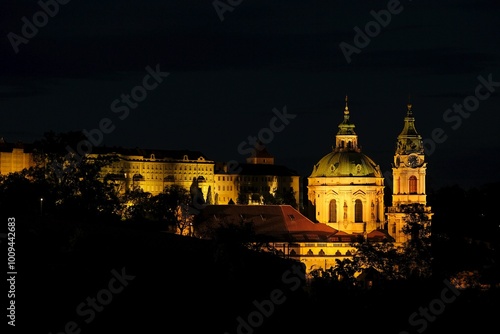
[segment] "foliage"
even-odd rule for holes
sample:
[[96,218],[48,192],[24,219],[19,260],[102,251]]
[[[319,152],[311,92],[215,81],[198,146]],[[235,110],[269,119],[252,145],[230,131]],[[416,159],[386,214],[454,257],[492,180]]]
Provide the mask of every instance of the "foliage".
[[69,139],[75,140],[79,137],[74,132],[65,136],[49,133],[48,137],[35,144],[36,152],[34,156],[35,166],[28,169],[0,177],[0,204],[6,205],[24,206],[27,214],[42,214],[57,217],[75,217],[85,219],[89,219],[117,217],[119,205],[118,195],[111,180],[101,177],[102,168],[111,164],[115,158],[110,156],[97,156],[91,157],[68,153],[64,157],[61,151],[66,146],[70,145]]
[[153,212],[153,202],[151,193],[142,191],[142,189],[138,188],[130,191],[121,196],[122,204],[123,207],[122,212],[122,219],[125,220],[135,221],[139,222],[151,219]]
[[352,260],[348,259],[341,261],[337,260],[336,266],[326,270],[322,268],[311,271],[314,282],[321,281],[338,286],[341,279],[350,285],[355,283],[357,275],[366,270],[375,270],[379,275],[379,279],[387,281],[410,280],[424,280],[430,278],[432,273],[431,238],[431,223],[424,206],[420,204],[402,206],[402,210],[405,214],[404,219],[406,223],[402,232],[409,237],[408,241],[397,247],[393,242],[386,240],[379,242],[371,242],[362,238],[351,245],[356,249]]
[[248,205],[249,201],[248,200],[248,194],[244,192],[239,192],[238,195],[236,203],[239,204],[244,205]]

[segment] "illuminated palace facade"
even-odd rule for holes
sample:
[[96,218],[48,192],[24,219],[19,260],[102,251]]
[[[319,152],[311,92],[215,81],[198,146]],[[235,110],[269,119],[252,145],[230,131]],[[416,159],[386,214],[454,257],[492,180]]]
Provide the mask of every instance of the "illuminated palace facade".
[[117,158],[117,161],[103,168],[103,175],[111,176],[118,188],[119,193],[123,194],[134,189],[140,189],[153,195],[161,193],[165,187],[172,185],[178,185],[189,190],[194,183],[201,189],[204,194],[208,193],[209,189],[214,183],[214,162],[198,151],[182,150],[167,150],[115,148],[98,147],[93,150],[92,156],[103,155],[113,156]]
[[[188,190],[195,186],[201,190],[205,201],[211,197],[210,204],[225,204],[236,203],[241,192],[245,197],[248,204],[263,204],[263,193],[273,193],[277,191],[289,191],[294,193],[296,203],[299,203],[300,183],[298,173],[284,166],[274,164],[274,157],[270,155],[264,147],[242,163],[229,165],[225,163],[219,163],[207,158],[202,152],[187,150],[164,150],[133,148],[108,147],[94,147],[90,157],[101,155],[115,156],[117,161],[103,168],[103,176],[111,177],[117,187],[119,193],[123,194],[133,189],[141,189],[154,195],[161,193],[167,186],[178,185]],[[19,171],[34,166],[33,149],[31,144],[9,143],[0,138],[0,174],[6,174]]]
[[117,157],[118,161],[102,169],[104,175],[112,176],[119,189],[120,194],[135,189],[141,189],[154,195],[160,194],[166,186],[179,185],[189,190],[194,186],[200,189],[203,195],[203,199],[211,204],[227,204],[236,203],[241,193],[245,196],[248,204],[263,204],[262,193],[273,193],[279,190],[293,192],[297,204],[299,200],[299,175],[294,171],[284,166],[274,164],[274,157],[269,154],[265,148],[258,151],[244,163],[235,164],[219,163],[209,159],[199,151],[175,150],[160,150],[111,148],[96,148],[94,156],[101,155],[113,155]]

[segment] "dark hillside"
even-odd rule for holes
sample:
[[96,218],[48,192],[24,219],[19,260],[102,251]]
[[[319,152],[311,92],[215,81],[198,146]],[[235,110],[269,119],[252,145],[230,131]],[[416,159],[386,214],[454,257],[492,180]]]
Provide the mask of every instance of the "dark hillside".
[[[22,232],[25,240],[20,241],[19,249],[31,249],[30,253],[25,252],[18,258],[23,268],[23,275],[18,278],[18,322],[44,333],[60,333],[69,321],[74,321],[83,333],[148,332],[164,327],[166,331],[181,327],[183,332],[202,330],[209,332],[234,332],[238,324],[236,320],[238,316],[246,316],[256,308],[251,302],[269,299],[270,292],[280,288],[289,299],[260,327],[272,326],[272,322],[280,322],[280,314],[304,295],[300,292],[290,293],[289,287],[294,286],[293,275],[288,275],[290,282],[284,282],[282,277],[295,263],[262,253],[254,253],[229,244],[215,244],[209,241],[189,238],[165,233],[118,226],[51,221],[41,223]],[[111,293],[111,301],[92,317],[87,298],[99,297],[106,303],[107,293],[103,289],[109,290],[109,282],[114,276],[113,271],[134,277],[128,279],[126,287],[118,293]],[[82,303],[86,304],[78,312],[77,307]],[[115,281],[114,288],[118,289],[121,285]]]

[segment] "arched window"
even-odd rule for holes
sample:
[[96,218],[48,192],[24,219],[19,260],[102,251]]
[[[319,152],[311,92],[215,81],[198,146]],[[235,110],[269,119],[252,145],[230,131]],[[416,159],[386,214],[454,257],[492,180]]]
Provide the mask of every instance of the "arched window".
[[334,199],[332,199],[329,204],[329,222],[337,222],[336,216],[337,218],[337,213],[336,200]]
[[357,199],[355,202],[355,222],[362,222],[363,220],[363,208],[361,200]]
[[417,192],[417,178],[415,176],[411,176],[409,179],[409,193],[412,194],[416,194]]

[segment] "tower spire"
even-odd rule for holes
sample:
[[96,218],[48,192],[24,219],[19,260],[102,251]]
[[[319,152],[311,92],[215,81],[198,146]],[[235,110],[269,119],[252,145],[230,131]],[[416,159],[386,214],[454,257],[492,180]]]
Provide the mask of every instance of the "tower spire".
[[408,95],[407,112],[407,117],[411,117],[413,116],[412,113],[412,107],[411,98],[411,94]]
[[350,115],[348,103],[348,97],[346,94],[345,99],[344,115],[342,123],[340,123],[338,127],[339,129],[336,136],[336,144],[333,150],[340,151],[358,151],[359,149],[357,141],[357,136],[354,130],[355,125],[351,123],[349,119]]
[[415,127],[415,119],[412,112],[412,104],[408,101],[407,108],[407,114],[404,120],[404,126],[401,132],[398,137],[396,152],[398,154],[423,153],[424,149],[421,135],[418,133]]

